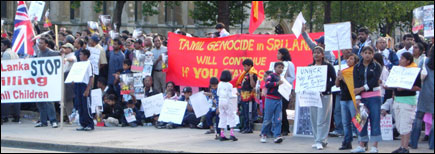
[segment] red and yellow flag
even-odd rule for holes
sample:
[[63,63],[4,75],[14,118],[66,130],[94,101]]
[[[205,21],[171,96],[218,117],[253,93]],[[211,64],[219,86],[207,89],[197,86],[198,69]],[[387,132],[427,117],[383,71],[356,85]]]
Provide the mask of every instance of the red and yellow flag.
[[48,9],[45,14],[45,18],[44,16],[45,20],[44,27],[47,28],[47,27],[51,27],[52,25],[52,24],[49,18],[49,9]]
[[263,21],[265,17],[264,16],[264,11],[263,2],[261,1],[252,1],[251,13],[249,29],[249,33],[251,34],[260,26]]

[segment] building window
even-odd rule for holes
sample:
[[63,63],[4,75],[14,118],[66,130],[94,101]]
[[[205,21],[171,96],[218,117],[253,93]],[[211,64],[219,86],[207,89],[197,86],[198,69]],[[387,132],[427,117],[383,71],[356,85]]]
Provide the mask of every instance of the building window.
[[75,10],[72,6],[72,3],[74,3],[74,1],[71,1],[70,4],[70,18],[71,20],[75,19]]
[[7,5],[6,7],[7,3],[6,1],[1,1],[1,18],[7,18]]

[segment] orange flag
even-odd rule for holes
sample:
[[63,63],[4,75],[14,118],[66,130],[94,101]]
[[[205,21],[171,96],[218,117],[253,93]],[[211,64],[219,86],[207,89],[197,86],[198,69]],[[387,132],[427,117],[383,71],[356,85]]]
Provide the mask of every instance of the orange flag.
[[261,1],[252,1],[251,12],[250,22],[249,29],[249,33],[251,34],[260,26],[263,21],[265,17],[264,16],[264,11],[263,2]]

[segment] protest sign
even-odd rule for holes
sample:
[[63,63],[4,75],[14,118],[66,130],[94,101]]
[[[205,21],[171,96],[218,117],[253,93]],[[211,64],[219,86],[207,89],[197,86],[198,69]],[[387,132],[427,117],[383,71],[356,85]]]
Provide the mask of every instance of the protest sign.
[[325,37],[325,41],[324,39],[325,45],[325,51],[329,51],[347,49],[352,49],[351,30],[351,23],[349,22],[344,22],[340,23],[326,24],[324,25]]
[[60,90],[63,84],[62,75],[62,62],[61,57],[55,57],[33,58],[23,59],[5,60],[1,60],[1,103],[12,103],[35,102],[47,102],[60,101],[62,94]]
[[205,96],[203,91],[200,92],[195,94],[190,97],[190,100],[195,114],[197,118],[198,118],[206,114],[208,114],[207,113],[211,107],[207,100],[207,97]]
[[[393,119],[391,114],[387,114],[387,115],[383,117],[381,115],[380,127],[381,125],[381,132],[382,140],[385,141],[393,141]],[[367,130],[369,138],[370,138],[371,134],[371,126],[370,122],[368,122],[368,126]]]
[[293,25],[292,30],[296,37],[297,38],[299,37],[302,32],[302,27],[304,23],[305,25],[306,21],[303,16],[302,12],[300,12],[295,21]]
[[186,110],[187,104],[187,102],[183,101],[178,101],[170,100],[166,99],[164,103],[161,111],[160,114],[158,121],[165,122],[170,122],[181,125]]
[[129,73],[131,74],[121,74],[120,77],[121,81],[120,83],[121,91],[121,95],[129,95],[134,88],[134,83],[133,74]]
[[288,101],[290,101],[290,97],[292,90],[292,85],[286,80],[284,79],[286,78],[281,78],[281,81],[283,81],[283,84],[280,85],[278,89],[278,91],[281,95],[283,97]]
[[127,108],[125,109],[124,110],[124,115],[127,122],[128,123],[130,123],[136,121],[136,118],[133,113],[133,109],[131,108]]
[[154,115],[156,115],[160,114],[164,102],[164,98],[162,93],[160,93],[160,94],[145,98],[144,97],[141,101],[142,105],[142,110],[144,111],[145,115],[146,118],[151,117]]
[[296,92],[307,91],[317,91],[322,92],[326,90],[327,74],[327,66],[323,65],[323,66],[297,67],[296,82],[295,90]]
[[152,52],[149,51],[145,53],[145,57],[143,69],[143,72],[145,76],[151,76],[153,67],[153,62],[154,56]]
[[[244,72],[242,62],[246,59],[252,59],[254,63],[254,67],[258,72],[258,79],[263,80],[264,73],[268,70],[271,62],[276,60],[278,49],[283,48],[287,48],[292,56],[292,61],[295,67],[302,66],[306,66],[312,62],[312,51],[303,39],[298,39],[293,35],[253,35],[247,34],[235,35],[231,35],[227,37],[219,38],[202,38],[188,37],[170,32],[168,34],[168,62],[167,81],[172,81],[180,85],[195,87],[208,87],[210,78],[213,77],[220,77],[220,73],[224,70],[229,70],[232,74],[234,79]],[[323,33],[310,33],[309,35],[313,40],[323,35]]]
[[394,88],[398,88],[411,89],[420,71],[420,68],[407,68],[400,66],[393,66],[393,68],[392,68],[385,84],[387,87]]
[[434,37],[434,5],[427,5],[429,6],[424,6],[423,17],[424,33],[424,37]]
[[89,50],[91,55],[90,54],[89,61],[90,61],[92,65],[90,66],[92,66],[93,74],[95,75],[99,75],[99,63],[100,55],[101,51],[98,48],[94,47],[89,47],[88,45],[87,49]]
[[133,85],[136,99],[141,99],[145,97],[145,93],[143,81],[144,77],[144,74],[142,73],[133,73]]
[[93,75],[92,74],[91,67],[91,63],[88,61],[82,61],[80,62],[75,62],[72,67],[65,81],[65,83],[73,83],[71,82],[78,83],[83,83],[88,84],[89,80],[89,76]]
[[32,1],[29,8],[28,13],[29,19],[32,21],[41,21],[42,15],[43,15],[43,11],[45,6],[45,2],[43,1]]
[[108,27],[110,27],[111,23],[111,16],[109,15],[100,15],[99,17],[99,21],[100,21],[103,32],[106,33],[108,32]]
[[93,89],[95,90],[91,90],[91,109],[92,113],[95,113],[97,108],[99,108],[99,111],[103,112],[103,106],[102,93],[101,89]]
[[320,92],[316,91],[303,91],[301,92],[297,92],[296,95],[297,98],[295,99],[298,99],[300,107],[314,107],[323,108],[322,103],[320,95]]
[[296,136],[312,137],[313,135],[312,125],[311,124],[310,107],[302,107],[299,105],[300,101],[299,101],[296,96],[295,116],[293,131],[293,135]]
[[135,50],[133,55],[133,59],[131,69],[132,72],[143,72],[144,66],[145,57],[145,53],[142,52],[144,51],[139,50]]

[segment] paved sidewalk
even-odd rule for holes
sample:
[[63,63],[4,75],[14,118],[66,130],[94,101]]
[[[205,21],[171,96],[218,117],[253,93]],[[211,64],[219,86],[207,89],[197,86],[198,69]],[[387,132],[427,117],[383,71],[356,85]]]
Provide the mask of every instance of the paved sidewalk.
[[[241,152],[258,153],[270,152],[287,153],[316,153],[320,152],[325,153],[349,153],[349,151],[338,151],[342,138],[329,138],[329,146],[324,150],[320,151],[310,148],[313,143],[313,138],[286,136],[282,144],[274,144],[271,138],[267,143],[260,143],[259,132],[255,130],[254,134],[242,134],[235,132],[240,141],[235,142],[229,141],[221,142],[214,139],[214,135],[204,135],[205,130],[185,128],[180,128],[171,130],[165,129],[157,129],[151,126],[133,128],[127,127],[126,128],[116,127],[108,128],[96,127],[96,130],[91,132],[78,132],[74,130],[78,127],[67,125],[62,130],[59,128],[55,129],[50,127],[38,128],[33,128],[34,124],[31,121],[25,120],[20,124],[14,123],[7,123],[1,126],[1,133],[2,147],[18,146],[21,148],[33,148],[47,150],[74,152],[215,152],[228,153],[233,152],[237,153]],[[398,148],[400,141],[387,141],[379,143],[381,153],[389,153]],[[421,142],[419,150],[410,150],[414,153],[433,153],[433,150],[429,150],[426,142]],[[352,146],[356,147],[357,143],[355,140]]]

